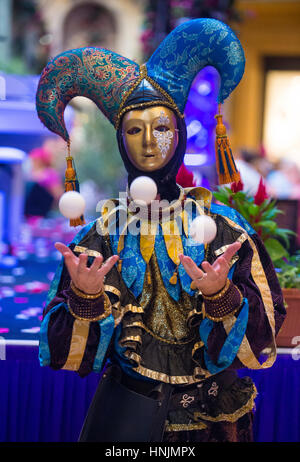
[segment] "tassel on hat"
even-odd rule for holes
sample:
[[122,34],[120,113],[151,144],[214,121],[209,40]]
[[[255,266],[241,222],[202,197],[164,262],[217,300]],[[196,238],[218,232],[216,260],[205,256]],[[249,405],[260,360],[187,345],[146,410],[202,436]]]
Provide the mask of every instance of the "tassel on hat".
[[[67,163],[67,167],[65,171],[65,193],[72,191],[79,193],[79,184],[75,168],[74,160],[70,153],[70,145],[68,142],[68,154],[66,158]],[[83,215],[79,211],[79,216],[75,218],[70,218],[70,226],[75,227],[81,225],[81,226],[85,224],[85,220]],[[76,205],[73,201],[78,199],[69,198],[69,203],[73,210],[76,209]],[[79,197],[84,201],[83,196]],[[80,210],[81,205],[80,203],[79,208]],[[65,196],[63,195],[61,199]]]
[[219,113],[214,117],[217,119],[216,132],[216,164],[219,182],[219,184],[226,184],[240,181],[240,174],[235,164],[225,126],[223,123],[222,117],[223,117],[220,113],[220,104],[219,106]]

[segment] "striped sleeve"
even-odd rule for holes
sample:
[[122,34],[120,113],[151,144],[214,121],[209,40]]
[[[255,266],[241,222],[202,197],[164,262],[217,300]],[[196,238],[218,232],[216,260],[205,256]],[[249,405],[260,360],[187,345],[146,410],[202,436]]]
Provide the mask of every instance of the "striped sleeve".
[[[208,370],[212,373],[216,373],[229,367],[238,368],[262,369],[272,366],[276,358],[276,336],[284,320],[286,314],[283,297],[273,264],[260,238],[256,233],[248,234],[243,230],[244,241],[238,253],[238,259],[234,264],[230,273],[233,282],[243,295],[243,303],[239,311],[225,317],[221,323],[206,319],[201,323],[200,330],[201,337],[204,338],[206,363]],[[267,358],[261,359],[262,351],[268,348]],[[236,228],[237,224],[226,218]]]

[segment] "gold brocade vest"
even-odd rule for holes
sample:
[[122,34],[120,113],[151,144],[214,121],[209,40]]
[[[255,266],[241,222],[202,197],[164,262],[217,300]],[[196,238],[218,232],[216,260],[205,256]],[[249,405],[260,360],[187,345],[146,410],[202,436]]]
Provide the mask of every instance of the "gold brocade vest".
[[144,311],[143,317],[145,326],[149,333],[162,341],[176,342],[183,343],[181,342],[191,341],[191,331],[187,324],[188,315],[195,307],[195,297],[190,297],[186,292],[182,291],[178,302],[173,299],[167,291],[163,283],[158,264],[155,251],[151,258],[148,266],[142,293],[138,300]]

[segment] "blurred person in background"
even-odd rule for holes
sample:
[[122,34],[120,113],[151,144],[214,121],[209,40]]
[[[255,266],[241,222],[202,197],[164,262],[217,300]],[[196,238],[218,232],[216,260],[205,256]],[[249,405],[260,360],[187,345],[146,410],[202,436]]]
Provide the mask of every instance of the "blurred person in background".
[[276,164],[274,169],[270,171],[266,178],[266,182],[268,193],[272,197],[280,199],[300,199],[300,171],[299,167],[295,162],[288,160],[284,159]]
[[266,158],[262,149],[260,150],[252,150],[243,148],[237,154],[236,164],[240,173],[242,181],[244,185],[244,190],[248,192],[251,195],[255,195],[260,182],[261,177],[266,178],[269,172],[272,168],[271,164]]
[[33,149],[28,156],[29,164],[27,167],[27,178],[25,204],[25,216],[29,219],[33,217],[47,217],[50,211],[57,208],[59,198],[60,198],[64,191],[63,189],[61,176],[53,166],[53,157],[51,151],[44,146]]

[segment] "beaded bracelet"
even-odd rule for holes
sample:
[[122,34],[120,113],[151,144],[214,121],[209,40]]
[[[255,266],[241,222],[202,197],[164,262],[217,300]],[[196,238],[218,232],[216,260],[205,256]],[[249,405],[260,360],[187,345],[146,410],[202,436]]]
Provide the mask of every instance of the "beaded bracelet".
[[204,301],[203,307],[205,316],[209,319],[218,322],[222,321],[239,310],[242,305],[243,301],[243,296],[239,289],[231,282],[233,281],[228,281],[223,289],[217,294],[213,296],[207,297],[203,297]]
[[112,313],[112,308],[110,300],[107,294],[104,292],[102,296],[102,300],[99,300],[98,303],[100,302],[103,306],[103,312],[97,316],[93,316],[93,310],[91,304],[95,305],[95,302],[82,301],[81,303],[75,302],[76,310],[77,312],[75,313],[74,309],[72,309],[70,301],[72,301],[71,298],[67,300],[67,303],[69,310],[73,317],[81,321],[87,321],[91,322],[94,321],[98,321],[107,317]]
[[104,290],[102,287],[101,291],[95,294],[88,294],[82,291],[75,286],[72,280],[71,279],[70,286],[72,290],[73,290],[76,295],[85,299],[95,299],[99,297],[104,294]]
[[209,300],[215,300],[220,298],[225,294],[229,287],[231,281],[228,279],[227,279],[224,287],[218,292],[212,295],[204,295],[202,292],[201,294],[204,299]]

